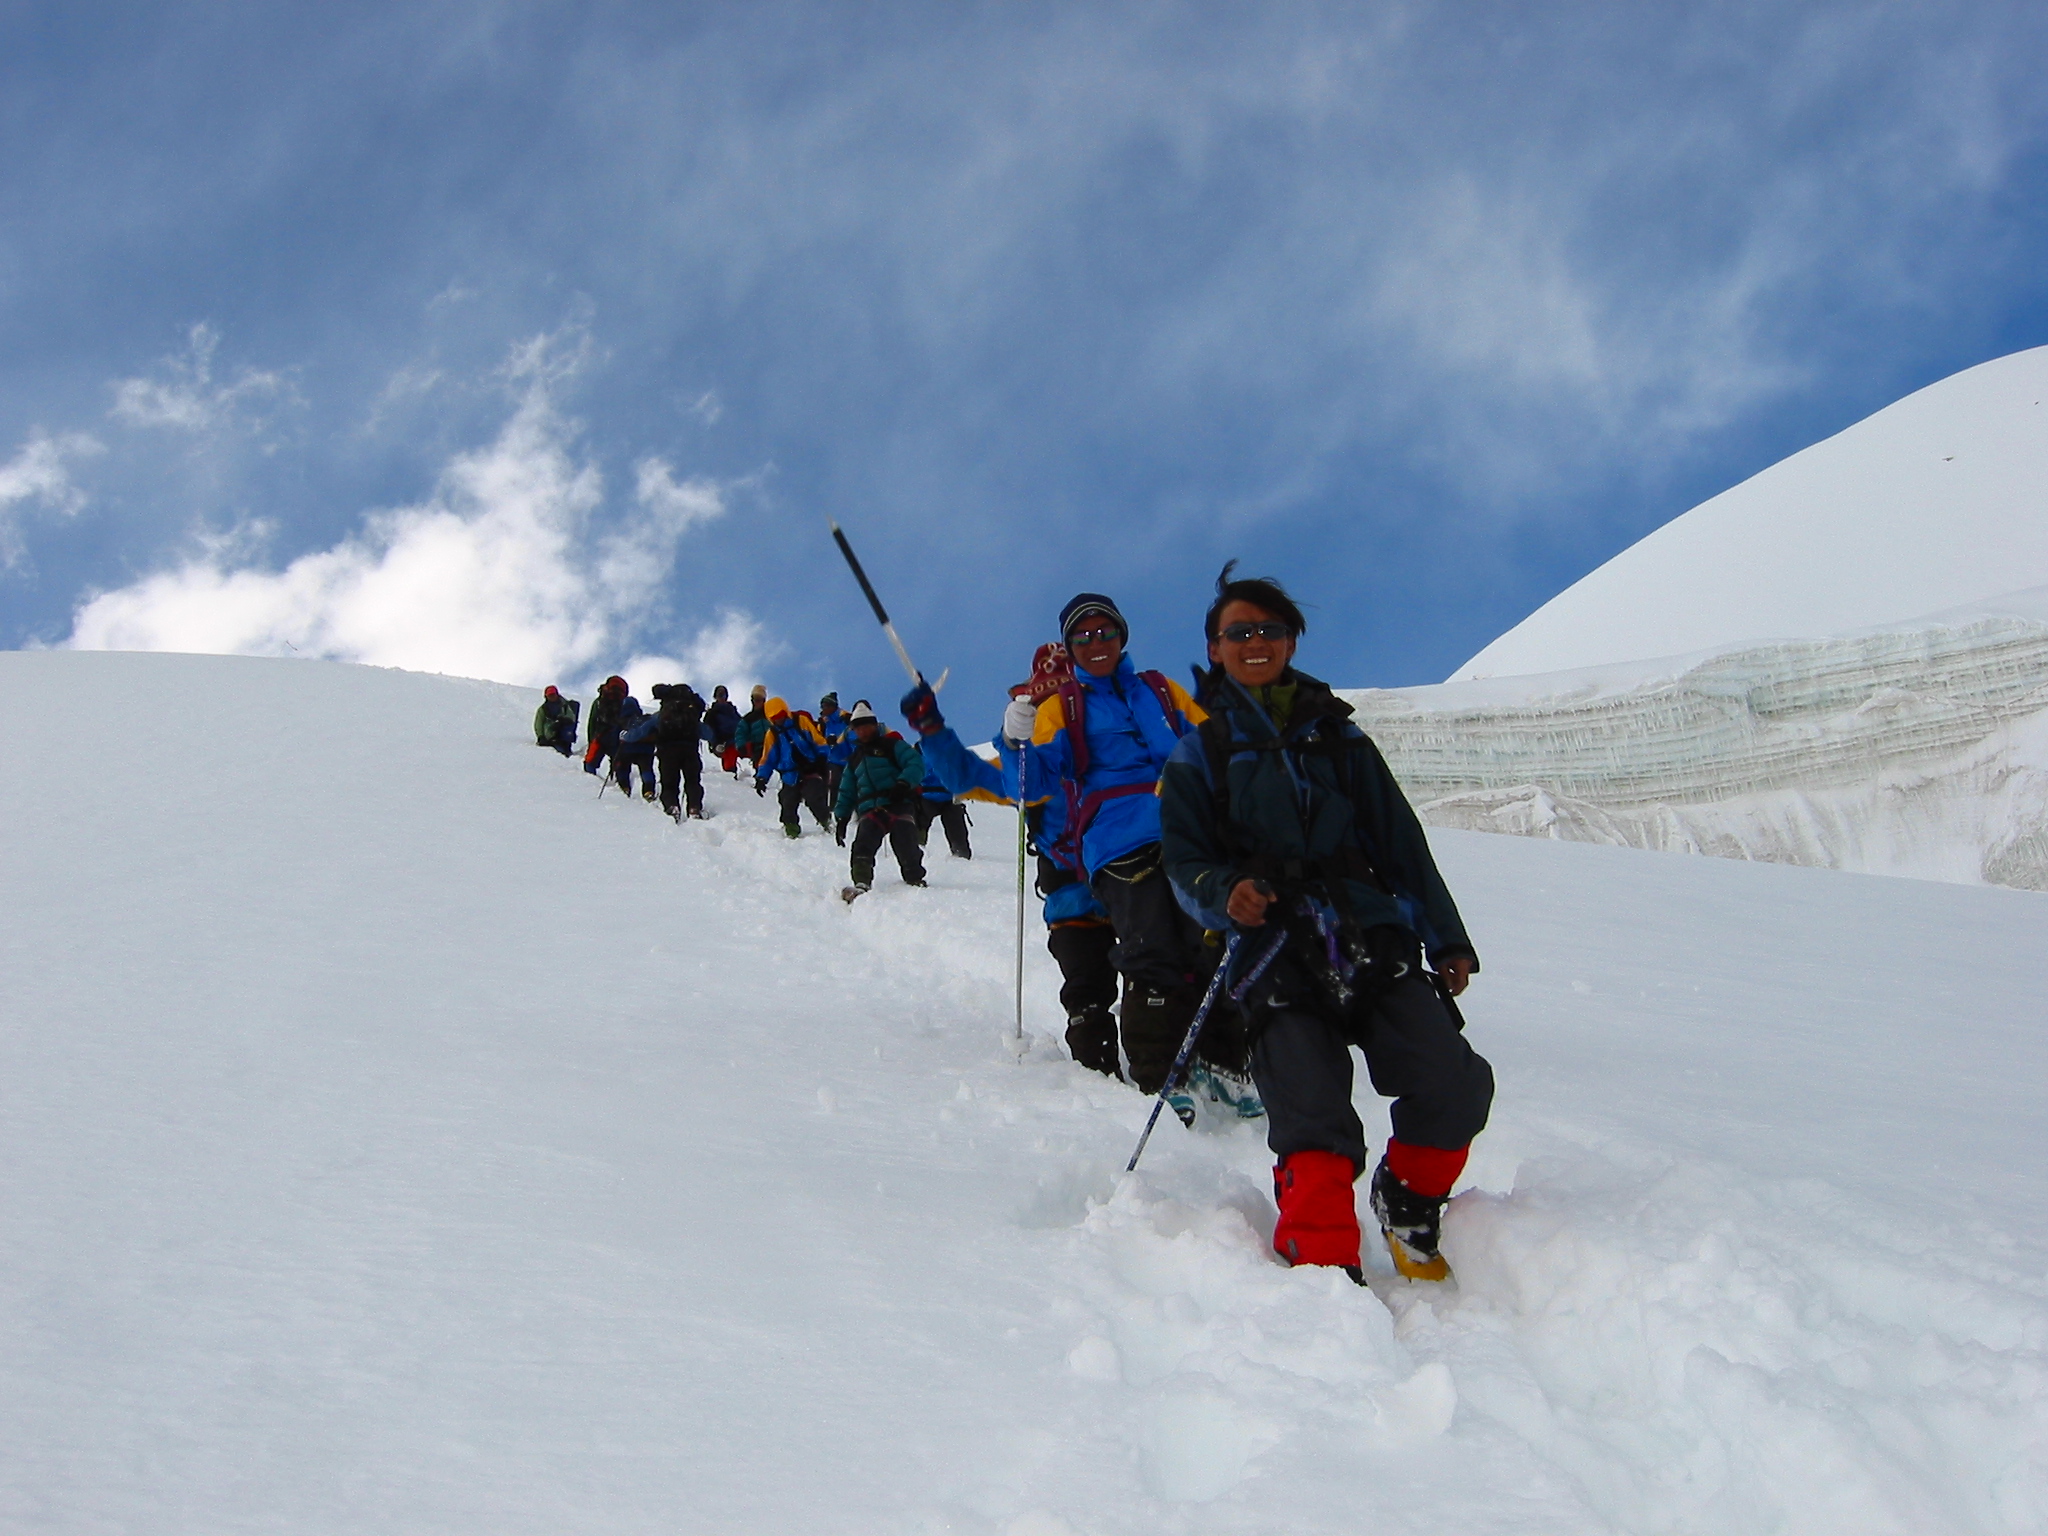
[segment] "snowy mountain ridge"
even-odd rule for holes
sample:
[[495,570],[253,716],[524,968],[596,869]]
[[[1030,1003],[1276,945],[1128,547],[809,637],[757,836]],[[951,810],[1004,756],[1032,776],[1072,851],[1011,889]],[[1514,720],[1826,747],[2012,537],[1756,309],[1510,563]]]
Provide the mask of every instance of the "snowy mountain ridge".
[[[28,732],[0,739],[0,952],[9,979],[0,1030],[0,1524],[49,1532],[913,1532],[1035,1536],[1348,1532],[1422,1512],[1443,1532],[2021,1536],[2048,1525],[2048,1040],[2037,1027],[2048,907],[2035,895],[1440,832],[1434,844],[1486,962],[1464,1010],[1502,1089],[1445,1227],[1458,1282],[1441,1290],[1281,1267],[1271,1252],[1270,1159],[1256,1125],[1165,1126],[1135,1178],[1119,1178],[1147,1103],[1064,1059],[1054,970],[1032,933],[1023,1056],[1008,1048],[1014,872],[1004,816],[983,817],[973,863],[935,858],[930,891],[883,885],[851,910],[837,900],[846,854],[816,834],[789,844],[751,790],[713,774],[709,822],[676,826],[530,744],[530,692],[325,662],[24,652],[0,657],[0,683],[30,715],[67,721],[63,752]],[[223,731],[218,702],[262,700],[262,730]],[[1359,1083],[1373,1144],[1387,1136],[1383,1105]]]
[[1984,363],[1923,389],[1694,508],[1622,552],[1483,649],[1445,686],[1350,694],[1431,825],[2048,891],[2048,347]]
[[1783,637],[1820,638],[1956,607],[2005,591],[2048,585],[2048,346],[1988,361],[1915,392],[1835,435],[1792,455],[1660,527],[1568,588],[1458,668],[1454,680],[1545,674],[1643,658],[1732,649]]
[[1698,657],[1626,664],[1556,675],[1347,694],[1430,825],[2048,890],[2048,589],[2037,589],[1911,622],[1825,640],[1787,640]]

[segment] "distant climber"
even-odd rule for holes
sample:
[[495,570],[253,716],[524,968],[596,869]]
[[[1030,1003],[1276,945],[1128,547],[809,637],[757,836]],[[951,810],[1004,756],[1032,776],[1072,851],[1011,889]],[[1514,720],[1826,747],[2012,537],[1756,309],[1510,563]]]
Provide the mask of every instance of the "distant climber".
[[893,731],[884,732],[869,706],[862,701],[848,715],[852,753],[845,763],[834,811],[840,829],[857,820],[850,855],[850,884],[842,894],[849,902],[872,887],[877,853],[885,838],[890,844],[905,884],[922,887],[926,882],[919,845],[917,804],[924,768],[918,750]]
[[[767,691],[764,685],[756,684],[751,692],[749,708],[741,718],[735,736],[739,758],[744,758],[748,763],[758,765],[768,728],[766,708]],[[738,777],[737,761],[733,770]]]
[[790,711],[783,700],[777,697],[766,702],[764,712],[767,728],[759,754],[755,778],[757,793],[765,793],[770,774],[779,774],[782,782],[778,802],[780,817],[786,836],[793,839],[801,835],[799,806],[809,810],[821,829],[830,827],[826,794],[829,766],[829,752],[813,718],[806,711]]
[[705,709],[704,722],[711,753],[727,773],[735,771],[737,755],[735,738],[740,722],[740,713],[730,699],[725,685],[716,685],[711,703]]
[[544,691],[544,697],[536,712],[533,723],[537,745],[553,748],[565,757],[573,755],[578,731],[580,701],[563,697],[556,686],[550,684]]
[[942,827],[951,857],[971,860],[972,852],[969,831],[969,819],[966,807],[955,799],[953,793],[943,781],[928,770],[922,784],[918,812],[920,841],[928,841],[930,829],[935,822]]
[[629,692],[626,680],[614,674],[600,686],[588,722],[588,746],[582,763],[586,772],[596,776],[612,753],[616,737],[616,723],[620,705]]
[[616,720],[615,739],[612,753],[615,779],[621,789],[631,795],[633,770],[639,769],[642,799],[651,802],[656,799],[654,764],[656,749],[657,717],[644,714],[638,700],[629,695],[620,702]]
[[702,727],[705,708],[703,700],[686,684],[660,684],[649,691],[658,704],[655,734],[659,772],[661,806],[665,813],[680,821],[685,810],[690,818],[703,817],[702,758]]
[[827,692],[820,701],[817,723],[828,750],[827,803],[836,803],[842,768],[853,750],[854,742],[849,713],[841,710],[836,692]]

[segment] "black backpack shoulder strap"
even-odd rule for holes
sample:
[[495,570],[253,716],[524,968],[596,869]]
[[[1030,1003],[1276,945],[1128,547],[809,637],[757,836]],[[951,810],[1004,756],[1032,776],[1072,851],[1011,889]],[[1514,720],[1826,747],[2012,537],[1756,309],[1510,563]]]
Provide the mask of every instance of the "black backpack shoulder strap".
[[1232,854],[1241,851],[1238,846],[1242,841],[1230,812],[1230,790],[1228,776],[1228,764],[1237,747],[1227,715],[1220,710],[1210,714],[1197,728],[1207,768],[1217,833]]

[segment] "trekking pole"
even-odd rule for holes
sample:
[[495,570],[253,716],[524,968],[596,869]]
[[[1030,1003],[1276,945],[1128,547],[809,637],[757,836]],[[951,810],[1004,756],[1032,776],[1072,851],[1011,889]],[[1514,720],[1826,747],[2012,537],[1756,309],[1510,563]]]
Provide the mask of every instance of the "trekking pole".
[[1023,1013],[1025,940],[1027,921],[1027,884],[1026,875],[1028,835],[1026,806],[1023,791],[1021,759],[1017,804],[1018,837],[1016,946],[1015,967],[1015,1017],[1014,1038],[1016,1050],[1021,1055],[1024,1043]]
[[1201,1029],[1222,988],[1240,942],[1241,934],[1234,929],[1226,942],[1225,952],[1214,973],[1177,1056],[1154,1103],[1143,1132],[1125,1170],[1126,1175],[1134,1171],[1170,1094],[1186,1067]]
[[845,535],[835,520],[827,519],[832,535],[899,659],[914,685],[924,685],[925,679],[915,666]]

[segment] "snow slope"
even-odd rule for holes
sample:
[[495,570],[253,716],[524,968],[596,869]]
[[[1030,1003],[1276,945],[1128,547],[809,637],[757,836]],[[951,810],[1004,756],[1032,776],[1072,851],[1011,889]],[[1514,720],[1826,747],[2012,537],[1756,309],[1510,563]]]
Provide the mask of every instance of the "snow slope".
[[1457,669],[1456,679],[1537,674],[1784,639],[1820,638],[1952,608],[2005,592],[2048,585],[2048,348],[2036,348],[1979,365],[1929,386],[1707,501],[1652,533],[1567,589]]
[[714,821],[677,828],[528,744],[532,696],[492,685],[294,661],[38,652],[0,656],[0,680],[34,729],[0,744],[0,935],[7,982],[0,1031],[0,1526],[55,1532],[1354,1532],[2038,1532],[2048,1521],[2048,1042],[2040,1029],[2048,897],[1449,832],[1436,841],[1486,959],[1468,1014],[1503,1092],[1446,1229],[1459,1284],[1427,1293],[1375,1270],[1371,1291],[1271,1259],[1265,1152],[1254,1128],[1164,1129],[1135,1181],[1117,1182],[1146,1105],[1060,1058],[1050,962],[1032,946],[1028,1053],[1008,1052],[1008,829],[985,817],[972,865],[939,860],[930,892],[884,886],[850,911],[834,900],[844,857],[822,837],[787,846],[752,793],[713,779]]
[[1716,654],[1556,674],[1347,695],[1431,825],[2048,890],[2048,588],[1922,620],[1831,639],[1758,645]]

